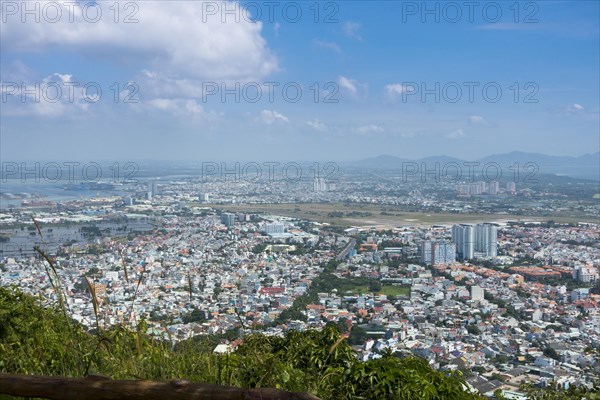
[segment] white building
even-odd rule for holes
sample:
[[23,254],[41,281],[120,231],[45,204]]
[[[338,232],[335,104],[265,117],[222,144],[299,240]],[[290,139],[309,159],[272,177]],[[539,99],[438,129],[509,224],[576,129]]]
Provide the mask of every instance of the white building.
[[235,221],[235,214],[229,213],[223,213],[221,216],[221,221],[224,225],[228,227],[232,227],[234,225]]
[[319,177],[315,177],[313,183],[313,190],[316,192],[323,192],[327,190],[327,186],[324,178]]
[[474,258],[475,232],[473,225],[465,224],[455,225],[452,228],[452,240],[456,245],[456,249],[459,260],[463,260],[470,259]]
[[471,300],[478,301],[483,300],[484,298],[484,293],[485,293],[484,289],[478,286],[472,286],[471,289]]
[[275,234],[281,234],[285,232],[285,225],[282,223],[266,223],[264,229],[266,233],[270,235]]
[[497,195],[499,191],[499,182],[495,181],[492,181],[488,183],[488,193],[491,195]]
[[497,241],[498,229],[496,225],[488,223],[483,224],[477,224],[475,227],[475,246],[474,251],[479,253],[485,257],[497,257]]
[[595,282],[598,278],[598,271],[594,268],[590,266],[585,266],[577,265],[573,270],[573,279],[580,282],[587,283]]
[[432,241],[427,240],[420,243],[420,256],[421,262],[430,265],[448,264],[456,261],[456,247],[455,245],[444,240]]
[[506,192],[511,193],[515,193],[516,191],[516,186],[515,182],[511,181],[507,182],[506,183]]

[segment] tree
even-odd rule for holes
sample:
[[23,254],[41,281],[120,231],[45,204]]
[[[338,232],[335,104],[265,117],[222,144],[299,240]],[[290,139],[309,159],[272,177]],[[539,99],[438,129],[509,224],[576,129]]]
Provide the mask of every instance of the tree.
[[194,309],[189,313],[185,314],[182,318],[182,323],[186,324],[194,322],[202,322],[206,321],[206,317],[204,311],[199,310],[199,309],[194,307]]
[[474,324],[471,324],[466,326],[466,328],[469,333],[473,335],[480,335],[481,333],[481,332],[478,326]]
[[85,274],[85,276],[92,276],[98,273],[99,271],[100,270],[96,267],[91,267]]
[[353,326],[350,332],[349,338],[348,339],[348,343],[351,345],[362,345],[367,340],[368,336],[366,331],[364,328],[357,326]]
[[560,360],[560,357],[556,351],[556,350],[550,347],[546,347],[543,351],[543,354],[547,357],[557,360]]
[[222,291],[221,285],[220,282],[217,282],[214,288],[213,293],[213,297],[216,299]]
[[369,290],[374,293],[376,293],[380,292],[382,287],[380,282],[376,281],[371,281],[369,285]]

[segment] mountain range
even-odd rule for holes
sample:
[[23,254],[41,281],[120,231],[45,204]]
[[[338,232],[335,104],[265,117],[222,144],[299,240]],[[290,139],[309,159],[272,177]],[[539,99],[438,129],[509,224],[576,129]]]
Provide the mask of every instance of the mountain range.
[[452,162],[457,163],[462,166],[464,162],[478,162],[482,166],[488,163],[496,163],[505,169],[517,162],[522,170],[526,163],[537,164],[540,173],[569,176],[575,178],[596,180],[600,179],[600,152],[593,153],[580,156],[554,156],[537,153],[530,153],[515,151],[509,153],[495,154],[474,160],[464,160],[447,156],[432,156],[419,159],[408,159],[390,155],[382,155],[357,161],[351,164],[357,167],[379,169],[391,169],[402,168],[402,164],[410,162],[420,164],[424,163],[428,169],[433,168],[435,163],[445,164]]

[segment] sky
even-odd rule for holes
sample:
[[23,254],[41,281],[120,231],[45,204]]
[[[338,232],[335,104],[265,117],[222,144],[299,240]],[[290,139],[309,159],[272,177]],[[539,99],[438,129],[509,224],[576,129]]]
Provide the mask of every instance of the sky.
[[385,154],[406,158],[446,155],[469,160],[514,151],[576,156],[600,150],[599,102],[600,1],[478,1],[474,2],[350,1],[271,1],[264,2],[188,1],[30,2],[0,1],[1,86],[0,155],[3,160],[162,160],[166,161],[243,160],[358,160]]

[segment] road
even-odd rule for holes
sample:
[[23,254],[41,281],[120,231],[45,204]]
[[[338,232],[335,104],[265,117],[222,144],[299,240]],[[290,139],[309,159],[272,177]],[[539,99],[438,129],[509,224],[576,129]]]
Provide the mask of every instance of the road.
[[338,255],[336,258],[336,261],[339,261],[346,257],[348,253],[356,244],[356,240],[352,238],[346,246]]

